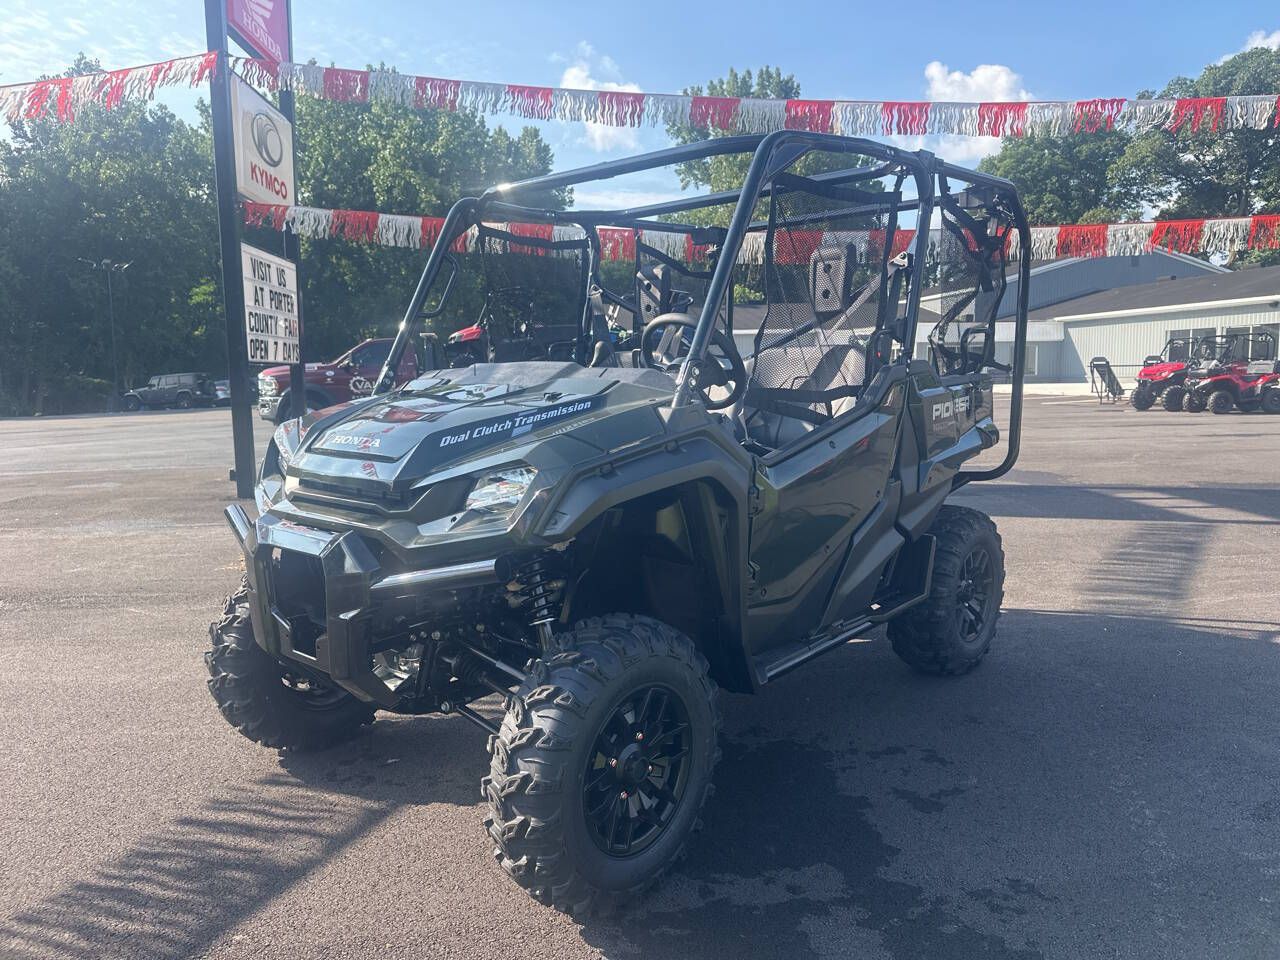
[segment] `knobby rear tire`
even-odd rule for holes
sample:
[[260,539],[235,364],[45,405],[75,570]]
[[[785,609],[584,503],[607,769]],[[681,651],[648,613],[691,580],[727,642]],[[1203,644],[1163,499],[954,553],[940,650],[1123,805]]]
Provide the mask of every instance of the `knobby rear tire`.
[[[890,622],[888,635],[895,653],[915,670],[932,675],[959,675],[972,670],[987,654],[994,635],[1003,597],[1004,561],[1001,539],[994,523],[987,515],[972,509],[944,504],[929,532],[937,538],[930,593],[927,599]],[[962,572],[967,557],[983,549],[991,561],[993,578],[984,601],[984,617],[979,631],[970,639],[963,635],[961,623]]]
[[1132,392],[1130,396],[1130,403],[1133,408],[1138,411],[1145,411],[1150,409],[1154,405],[1156,398],[1154,393],[1151,387],[1144,383],[1140,383]]

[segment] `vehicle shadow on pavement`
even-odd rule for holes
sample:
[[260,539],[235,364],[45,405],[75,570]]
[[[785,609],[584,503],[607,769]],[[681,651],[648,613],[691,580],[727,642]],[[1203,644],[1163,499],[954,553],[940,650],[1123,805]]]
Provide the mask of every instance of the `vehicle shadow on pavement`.
[[[477,801],[479,780],[487,768],[482,733],[459,720],[436,722],[428,733],[419,725],[391,720],[351,743],[319,754],[279,754],[282,771],[225,788],[191,813],[165,825],[83,879],[0,925],[0,955],[7,960],[54,957],[86,960],[107,957],[172,958],[199,956],[242,921],[373,830],[398,809],[416,804],[443,803],[471,806]],[[458,759],[441,766],[438,752]]]
[[1177,521],[1192,524],[1223,524],[1247,522],[1253,524],[1280,525],[1280,493],[1272,486],[1247,485],[1231,486],[1188,486],[1008,483],[996,489],[967,488],[964,492],[964,501],[1000,517],[1142,521]]
[[804,676],[799,671],[753,700],[731,698],[716,794],[684,864],[628,917],[586,923],[583,938],[611,958],[991,957],[1116,956],[1214,956],[1219,932],[1231,930],[1240,955],[1266,955],[1280,936],[1280,920],[1267,900],[1280,866],[1280,792],[1276,787],[1280,624],[1194,625],[1152,618],[1012,609],[988,662],[966,678],[936,679],[912,675],[881,643],[850,645]]
[[[960,679],[923,678],[908,671],[882,641],[849,645],[751,697],[727,697],[724,751],[702,833],[664,884],[620,919],[590,920],[579,929],[584,942],[612,958],[937,958],[1017,960],[1046,956],[1221,956],[1220,931],[1231,930],[1235,955],[1265,955],[1280,937],[1280,920],[1269,901],[1280,866],[1280,798],[1274,772],[1280,765],[1280,624],[1201,624],[1151,617],[1015,609],[1006,611],[994,651],[981,668]],[[175,957],[201,956],[247,920],[407,807],[438,802],[473,808],[479,833],[478,784],[487,766],[482,732],[456,719],[420,722],[389,719],[352,744],[318,755],[281,755],[282,770],[220,790],[193,813],[156,829],[119,856],[0,927],[0,957]],[[497,900],[488,903],[498,924],[528,923]],[[228,952],[252,955],[247,943]],[[492,884],[507,883],[494,866]]]

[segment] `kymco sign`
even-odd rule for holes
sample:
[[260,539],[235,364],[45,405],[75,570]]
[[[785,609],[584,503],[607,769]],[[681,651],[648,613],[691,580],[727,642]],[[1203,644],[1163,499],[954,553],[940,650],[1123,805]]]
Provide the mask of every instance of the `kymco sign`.
[[238,77],[233,77],[231,91],[237,187],[239,193],[247,199],[265,203],[295,205],[294,186],[292,126],[282,114]]
[[283,62],[289,54],[289,33],[288,0],[227,0],[228,25],[235,31],[238,40],[249,45],[252,51],[264,58],[277,63]]

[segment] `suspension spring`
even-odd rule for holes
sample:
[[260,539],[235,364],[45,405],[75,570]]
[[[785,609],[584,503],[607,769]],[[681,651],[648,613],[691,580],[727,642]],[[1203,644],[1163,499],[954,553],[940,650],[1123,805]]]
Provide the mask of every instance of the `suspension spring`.
[[559,618],[565,580],[559,573],[557,559],[545,554],[540,554],[518,566],[511,581],[515,590],[544,651],[551,647],[552,639],[551,625]]

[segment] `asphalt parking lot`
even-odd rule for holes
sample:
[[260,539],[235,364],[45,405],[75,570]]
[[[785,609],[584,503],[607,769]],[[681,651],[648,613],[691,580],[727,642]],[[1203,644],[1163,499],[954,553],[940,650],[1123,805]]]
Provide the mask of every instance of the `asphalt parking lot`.
[[219,514],[230,495],[228,411],[0,422],[0,814],[0,957],[318,958],[323,957],[899,958],[1276,957],[1280,952],[1280,536],[1280,417],[1177,415],[1063,398],[1028,400],[1023,456],[1011,477],[962,495],[997,518],[1008,557],[1005,612],[991,657],[969,677],[943,681],[912,675],[880,639],[848,645],[753,697],[727,697],[724,753],[704,832],[671,880],[621,921],[579,924],[532,902],[494,866],[480,821],[485,734],[460,719],[382,719],[356,743],[318,756],[283,756],[243,741],[224,724],[204,689],[205,628],[238,576],[237,549]]

